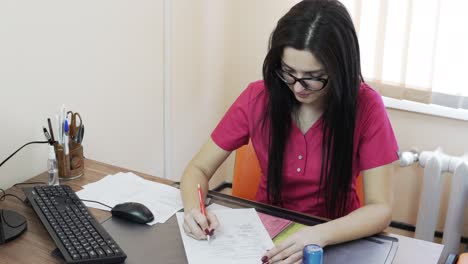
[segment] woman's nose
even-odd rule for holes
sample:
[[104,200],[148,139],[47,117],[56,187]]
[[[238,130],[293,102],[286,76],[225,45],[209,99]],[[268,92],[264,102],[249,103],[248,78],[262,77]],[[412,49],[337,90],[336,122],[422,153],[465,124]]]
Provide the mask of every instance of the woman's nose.
[[305,90],[304,86],[298,81],[293,85],[293,89],[295,93],[296,92],[298,93],[303,91],[304,90]]

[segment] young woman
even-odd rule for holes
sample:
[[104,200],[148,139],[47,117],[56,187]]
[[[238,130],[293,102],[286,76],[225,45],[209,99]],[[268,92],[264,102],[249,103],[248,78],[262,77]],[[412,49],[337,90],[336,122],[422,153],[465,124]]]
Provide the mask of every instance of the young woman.
[[[203,239],[220,225],[215,215],[208,213],[207,219],[200,212],[196,188],[199,182],[206,194],[209,180],[215,171],[231,152],[251,140],[262,168],[263,174],[257,194],[258,201],[275,205],[309,214],[333,219],[327,223],[304,228],[267,252],[263,258],[262,262],[300,263],[304,246],[308,244],[329,245],[359,238],[380,232],[388,226],[392,212],[392,193],[391,188],[392,162],[398,159],[398,147],[380,95],[364,83],[361,73],[358,39],[351,19],[346,9],[338,0],[306,0],[299,3],[280,19],[271,36],[269,50],[263,65],[263,80],[251,83],[230,108],[212,134],[210,139],[188,165],[182,178],[181,189],[185,210],[184,231],[195,239]],[[354,181],[360,172],[364,177],[365,205],[360,207]]]

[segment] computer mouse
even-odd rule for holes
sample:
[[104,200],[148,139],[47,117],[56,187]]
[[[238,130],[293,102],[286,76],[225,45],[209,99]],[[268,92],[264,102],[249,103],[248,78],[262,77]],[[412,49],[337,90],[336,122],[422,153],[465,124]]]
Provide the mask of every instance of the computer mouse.
[[140,203],[132,202],[124,202],[126,203],[121,203],[114,206],[111,211],[112,215],[116,217],[121,218],[137,223],[144,224],[153,221],[154,217],[151,211],[144,205]]

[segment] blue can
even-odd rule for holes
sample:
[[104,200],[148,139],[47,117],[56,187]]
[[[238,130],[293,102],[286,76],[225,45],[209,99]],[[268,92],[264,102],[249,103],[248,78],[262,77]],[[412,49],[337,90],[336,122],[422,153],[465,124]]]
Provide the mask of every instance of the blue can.
[[309,244],[304,247],[303,252],[303,264],[322,264],[323,262],[323,249],[319,245],[313,244]]

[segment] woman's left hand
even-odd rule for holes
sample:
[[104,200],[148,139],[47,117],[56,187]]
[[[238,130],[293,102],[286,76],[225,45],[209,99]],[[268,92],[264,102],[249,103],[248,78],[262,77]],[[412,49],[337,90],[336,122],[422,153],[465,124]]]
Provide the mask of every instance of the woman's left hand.
[[273,263],[290,264],[298,264],[302,263],[303,249],[306,245],[311,244],[316,244],[322,247],[325,246],[320,234],[318,233],[317,228],[312,226],[313,227],[305,227],[301,229],[265,253],[264,257],[262,258],[262,262],[271,264]]

